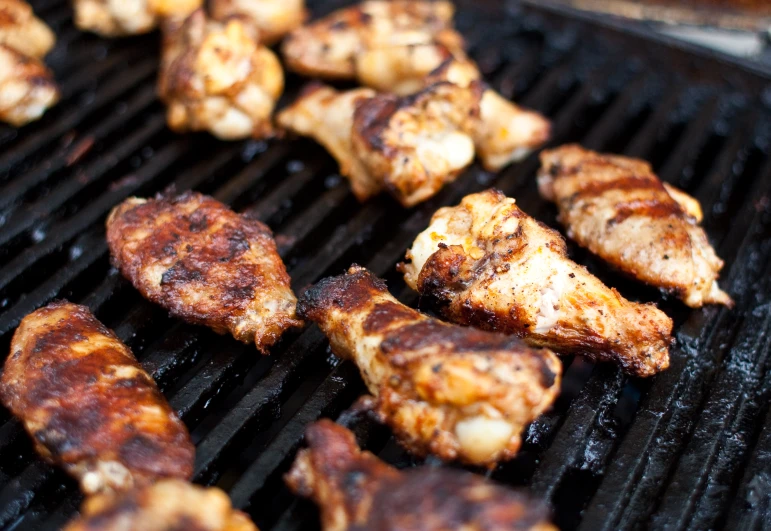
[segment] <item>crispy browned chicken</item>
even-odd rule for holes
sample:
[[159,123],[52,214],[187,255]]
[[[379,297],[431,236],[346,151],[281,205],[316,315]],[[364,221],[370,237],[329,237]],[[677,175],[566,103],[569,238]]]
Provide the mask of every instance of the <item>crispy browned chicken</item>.
[[369,89],[361,88],[340,92],[328,86],[317,83],[313,83],[308,85],[294,103],[278,113],[276,121],[279,126],[300,135],[309,136],[324,146],[338,162],[340,174],[348,178],[353,192],[361,202],[382,191],[382,185],[372,177],[366,168],[354,153],[351,141],[354,111],[358,102],[374,96],[375,92]]
[[59,90],[52,73],[40,60],[27,56],[6,45],[0,44],[0,119],[16,127],[22,126],[41,117],[46,110],[58,102],[60,95]]
[[230,500],[224,492],[216,488],[206,488],[177,480],[163,480],[153,485],[131,491],[119,496],[100,495],[89,497],[81,506],[81,515],[66,526],[63,531],[247,531],[257,531],[256,527],[245,514],[232,508]]
[[42,60],[54,45],[56,39],[54,33],[43,21],[36,17],[30,5],[22,0],[0,0],[0,44],[6,45],[27,56]]
[[176,131],[208,131],[220,139],[264,138],[272,134],[271,115],[284,87],[283,70],[275,54],[257,41],[256,31],[239,19],[231,19],[225,22],[209,20],[203,10],[197,10],[182,22],[173,19],[165,24],[162,62],[159,81],[159,96],[168,106],[167,121],[170,128]]
[[79,481],[82,491],[87,494],[120,491],[168,477],[186,479],[193,474],[194,449],[186,428],[170,407],[150,376],[143,370],[129,349],[85,307],[66,302],[55,302],[26,316],[13,336],[10,353],[2,373],[0,394],[3,404],[22,421],[40,454],[49,461],[62,467]]
[[[490,171],[497,171],[509,164],[523,159],[534,150],[542,145],[549,139],[551,132],[551,123],[539,113],[521,108],[486,86],[480,102],[480,122],[475,139],[477,154],[485,168]],[[481,78],[479,70],[472,61],[457,55],[445,61],[425,79],[425,83],[429,84],[441,81],[449,81],[463,87],[467,86]]]
[[485,480],[468,472],[427,466],[401,471],[385,463],[369,452],[360,450],[352,432],[324,418],[306,429],[307,448],[300,451],[285,481],[296,494],[311,499],[320,507],[323,531],[369,530],[474,531],[552,531],[557,529],[549,523],[548,512],[543,505],[517,492]]
[[676,295],[692,308],[707,304],[733,305],[731,297],[719,288],[717,281],[723,262],[711,247],[704,231],[698,224],[702,216],[698,201],[672,186],[660,181],[646,161],[621,156],[596,153],[576,145],[567,145],[541,154],[542,167],[538,177],[541,196],[558,204],[561,222],[567,227],[568,236],[615,267],[639,280]]
[[154,30],[164,18],[183,18],[203,5],[203,0],[73,0],[75,15],[75,25],[82,30],[96,33],[105,37],[115,37],[145,33]]
[[177,196],[161,195],[153,199],[130,198],[112,210],[107,221],[107,238],[113,262],[145,297],[169,310],[172,315],[193,323],[208,326],[218,333],[230,333],[241,342],[253,342],[263,354],[276,342],[285,330],[303,324],[295,318],[296,299],[290,287],[290,279],[278,253],[270,229],[260,222],[235,213],[214,199],[194,192],[187,192]]
[[302,295],[297,311],[303,318],[316,322],[329,338],[333,353],[356,363],[369,390],[376,399],[370,401],[376,415],[393,429],[400,442],[417,455],[434,454],[445,460],[457,459],[474,465],[491,465],[510,458],[519,450],[521,429],[552,405],[559,390],[561,363],[550,351],[531,349],[513,337],[447,324],[429,317],[398,302],[388,291],[384,283],[365,269],[354,265],[343,275],[323,280]]
[[259,32],[260,42],[269,45],[279,40],[289,32],[302,25],[308,15],[305,6],[305,0],[211,0],[210,5],[213,18],[220,20],[225,20],[232,17],[239,17],[254,25]]
[[632,375],[650,376],[668,367],[672,320],[653,305],[630,302],[567,257],[565,242],[558,232],[543,225],[520,210],[512,199],[495,190],[465,196],[459,206],[438,209],[427,229],[417,237],[407,255],[408,263],[400,265],[407,284],[436,305],[441,314],[453,322],[516,335],[534,346],[545,346],[561,353],[583,355],[598,361],[614,361]]
[[[402,53],[404,47],[435,43],[442,45],[452,51],[462,51],[463,39],[452,27],[454,8],[450,1],[392,0],[370,0],[338,11],[295,30],[289,34],[283,45],[283,55],[288,68],[305,75],[330,79],[355,79],[357,75],[357,65],[359,61],[371,66],[372,59],[361,56],[371,51],[393,48],[403,48],[396,53]],[[437,64],[427,64],[422,76],[435,68]]]
[[462,88],[449,82],[439,82],[409,96],[382,94],[358,102],[355,109],[351,136],[354,152],[366,168],[369,175],[405,207],[411,207],[436,194],[443,186],[452,181],[474,160],[473,140],[479,116],[480,87]]

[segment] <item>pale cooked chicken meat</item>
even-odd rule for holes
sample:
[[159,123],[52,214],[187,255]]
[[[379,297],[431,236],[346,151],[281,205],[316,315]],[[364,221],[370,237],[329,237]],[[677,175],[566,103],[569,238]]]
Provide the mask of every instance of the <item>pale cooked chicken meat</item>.
[[400,265],[407,284],[433,303],[441,314],[453,322],[517,335],[533,346],[546,346],[560,353],[583,355],[598,361],[613,361],[632,375],[650,376],[668,367],[672,320],[653,305],[630,302],[567,257],[565,242],[558,232],[543,225],[520,210],[512,199],[495,190],[465,196],[459,206],[438,209],[427,229],[417,237],[407,255],[408,263]]
[[303,294],[297,308],[300,316],[316,323],[328,337],[334,354],[356,362],[373,399],[368,400],[377,417],[394,431],[399,441],[416,455],[434,454],[445,460],[456,460],[477,465],[491,465],[510,458],[520,449],[520,431],[553,403],[559,390],[561,363],[550,351],[529,348],[516,338],[444,323],[401,304],[388,291],[384,282],[361,267],[353,266],[343,275],[323,280]]
[[[508,100],[492,89],[485,87],[480,104],[480,123],[475,136],[475,143],[477,154],[485,168],[490,171],[497,171],[509,164],[523,159],[549,139],[551,132],[551,123],[539,113],[525,109]],[[467,59],[457,56],[447,60],[431,73],[424,83],[430,84],[439,81],[449,81],[465,88],[481,77],[475,64]]]
[[6,45],[27,56],[42,60],[55,44],[55,35],[47,25],[35,15],[30,5],[22,0],[0,0],[0,44]]
[[0,44],[0,119],[16,127],[22,126],[41,117],[47,109],[54,105],[59,99],[59,90],[50,70],[39,60],[25,55],[8,46]]
[[296,298],[291,290],[289,276],[276,248],[270,229],[260,222],[237,214],[212,198],[193,192],[187,192],[177,196],[162,195],[152,199],[131,198],[114,208],[107,219],[107,239],[113,262],[145,297],[169,310],[172,315],[193,323],[208,326],[218,333],[229,333],[242,342],[253,342],[263,354],[277,341],[286,329],[302,325],[295,317]]
[[170,21],[165,24],[162,62],[159,83],[159,97],[168,105],[167,120],[169,127],[176,131],[208,131],[220,139],[231,140],[250,137],[263,138],[272,134],[271,115],[284,87],[284,74],[278,59],[272,51],[258,42],[255,30],[239,19],[231,19],[225,22],[209,20],[203,10],[196,10],[184,22]]
[[719,288],[717,281],[723,262],[715,253],[704,231],[698,224],[701,219],[701,209],[697,201],[683,192],[660,181],[647,162],[622,156],[596,153],[576,145],[567,145],[541,154],[542,167],[538,177],[541,196],[558,204],[561,222],[567,227],[568,236],[615,267],[639,280],[674,294],[690,307],[700,307],[706,304],[733,305],[731,297]]
[[90,31],[106,37],[115,37],[145,33],[154,30],[164,18],[183,18],[202,6],[204,0],[73,0],[75,15],[74,19],[76,27],[86,31]]
[[258,531],[246,514],[232,508],[231,501],[225,493],[217,488],[207,488],[176,480],[162,480],[155,484],[117,496],[102,495],[89,497],[81,506],[81,515],[65,526],[64,531],[245,531]]
[[62,301],[53,303],[25,317],[13,337],[1,380],[0,396],[4,405],[21,420],[40,454],[49,461],[62,467],[79,481],[82,491],[87,494],[120,491],[168,477],[186,479],[193,474],[194,449],[186,428],[160,393],[153,380],[141,367],[129,349],[85,307]]
[[369,89],[360,88],[341,92],[327,86],[314,83],[305,88],[300,96],[293,104],[279,112],[276,119],[278,126],[298,134],[311,137],[324,146],[338,162],[340,174],[350,179],[353,192],[361,202],[383,190],[381,183],[375,180],[355,154],[351,142],[351,133],[353,125],[353,117],[357,102],[374,96],[375,92]]
[[[452,51],[463,50],[463,39],[452,27],[454,8],[450,1],[370,0],[338,11],[295,30],[289,34],[283,45],[283,56],[289,69],[309,76],[338,79],[355,79],[357,63],[360,54],[374,50],[437,43]],[[432,65],[424,72],[427,73],[437,65]]]
[[211,0],[210,5],[212,17],[219,20],[224,20],[234,16],[243,18],[253,24],[259,32],[260,41],[265,44],[271,44],[279,40],[289,32],[302,25],[308,15],[305,6],[305,0]]
[[427,466],[401,471],[387,464],[371,453],[359,449],[353,433],[325,418],[309,426],[306,431],[307,448],[300,451],[285,481],[296,494],[311,499],[319,506],[323,531],[369,530],[480,531],[557,531],[549,522],[548,513],[544,505],[518,492],[495,484],[467,472]]
[[478,122],[481,90],[475,85],[465,88],[446,82],[439,82],[409,96],[382,94],[357,102],[354,114],[351,140],[356,155],[366,168],[370,176],[378,182],[405,207],[411,207],[436,194],[443,186],[452,181],[474,160],[473,138]]

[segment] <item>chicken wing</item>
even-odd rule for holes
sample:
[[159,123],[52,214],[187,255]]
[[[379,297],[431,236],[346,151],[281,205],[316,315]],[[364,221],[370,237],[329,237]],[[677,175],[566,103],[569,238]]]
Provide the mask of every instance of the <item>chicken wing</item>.
[[454,322],[516,335],[534,346],[545,346],[566,354],[579,354],[598,361],[613,361],[635,376],[650,376],[668,367],[672,320],[653,305],[630,302],[567,257],[565,242],[557,232],[538,222],[520,210],[512,199],[495,190],[465,196],[459,206],[442,208],[433,216],[430,226],[418,236],[407,255],[408,263],[400,265],[407,284],[434,303],[443,316]]
[[146,33],[156,28],[162,19],[168,17],[183,18],[202,6],[204,0],[73,0],[75,15],[75,26],[83,30],[93,32],[105,37],[116,37]]
[[81,506],[81,515],[66,526],[63,531],[128,531],[132,530],[157,531],[257,531],[256,527],[245,514],[232,508],[230,500],[224,492],[216,488],[205,488],[177,480],[163,480],[153,485],[131,491],[119,496],[102,495],[89,497]]
[[710,245],[704,230],[697,224],[701,217],[701,209],[696,200],[683,192],[660,181],[647,162],[621,156],[596,153],[576,145],[567,145],[541,154],[542,166],[538,176],[539,189],[543,197],[556,203],[560,212],[560,221],[567,227],[568,236],[613,266],[639,280],[674,294],[690,307],[700,307],[706,304],[733,305],[730,295],[720,290],[717,281],[723,263]]
[[[283,55],[288,68],[305,75],[330,79],[355,79],[357,63],[360,54],[374,50],[437,43],[453,51],[463,49],[463,39],[452,27],[454,8],[450,1],[370,0],[351,7],[338,10],[327,16],[295,30],[289,34],[283,45]],[[430,65],[424,75],[437,66]]]
[[168,105],[167,120],[169,127],[176,131],[208,131],[222,140],[234,140],[248,137],[263,138],[272,135],[271,115],[284,87],[283,70],[275,54],[257,41],[256,32],[239,19],[231,19],[223,23],[209,20],[203,10],[197,10],[183,22],[171,21],[164,25],[164,47],[159,82],[159,97]]
[[370,176],[378,182],[405,207],[411,207],[433,196],[446,184],[455,180],[462,170],[472,162],[474,157],[473,137],[478,122],[481,91],[474,87],[466,89],[448,82],[442,82],[430,86],[413,95],[401,97],[387,94],[380,94],[357,103],[354,114],[351,140],[355,153],[367,169]]
[[25,55],[8,46],[0,44],[0,119],[16,127],[20,127],[41,117],[46,110],[58,102],[60,96],[58,87],[50,70],[39,60]]
[[35,15],[30,5],[22,0],[0,0],[0,43],[8,46],[23,54],[36,59],[43,59],[55,44],[55,35],[47,25]]
[[25,317],[14,335],[1,379],[0,397],[5,406],[22,421],[40,454],[49,461],[59,465],[78,480],[84,494],[119,491],[167,477],[188,479],[193,471],[194,449],[186,428],[158,390],[153,380],[141,367],[128,348],[85,307],[66,302],[55,302]]
[[550,351],[529,349],[516,338],[444,323],[403,305],[389,294],[384,283],[365,269],[353,265],[345,275],[323,280],[302,295],[297,311],[303,318],[316,322],[328,337],[334,354],[357,363],[367,387],[375,398],[372,405],[377,416],[393,429],[401,443],[417,455],[434,454],[445,460],[458,459],[469,464],[488,465],[511,458],[519,448],[521,430],[552,404],[559,390],[561,363]]
[[354,111],[358,102],[374,96],[374,91],[362,88],[340,92],[330,87],[313,82],[305,88],[299,98],[290,106],[282,110],[277,116],[277,124],[281,127],[298,134],[311,137],[325,147],[338,162],[340,174],[348,178],[353,192],[359,200],[363,201],[379,193],[382,189],[381,183],[373,178],[354,152],[351,141]]
[[282,38],[289,32],[302,25],[307,17],[307,11],[305,7],[305,0],[212,0],[210,4],[213,18],[220,20],[225,20],[235,16],[248,20],[259,31],[260,41],[267,45],[273,44]]
[[295,318],[296,299],[290,288],[290,280],[268,227],[260,222],[237,214],[212,198],[193,192],[187,192],[175,197],[162,195],[152,199],[130,198],[114,209],[107,219],[107,240],[114,263],[145,297],[169,310],[172,315],[193,323],[208,326],[218,333],[230,333],[241,342],[253,342],[263,354],[276,342],[285,330],[303,324]]
[[[509,164],[523,159],[547,141],[551,134],[551,123],[539,113],[521,108],[486,86],[480,102],[480,124],[474,139],[477,153],[484,167],[490,171],[497,171]],[[456,56],[448,59],[432,72],[424,82],[430,84],[440,81],[449,81],[463,87],[468,86],[480,78],[480,74],[475,64],[468,59]]]
[[385,531],[406,529],[431,531],[472,530],[499,531],[511,530],[546,531],[557,530],[549,522],[546,507],[517,492],[485,480],[468,472],[432,467],[423,467],[400,471],[383,462],[374,455],[358,448],[353,433],[329,420],[320,420],[306,428],[307,448],[300,451],[285,481],[296,494],[312,499],[320,508],[323,531],[339,531],[366,529]]

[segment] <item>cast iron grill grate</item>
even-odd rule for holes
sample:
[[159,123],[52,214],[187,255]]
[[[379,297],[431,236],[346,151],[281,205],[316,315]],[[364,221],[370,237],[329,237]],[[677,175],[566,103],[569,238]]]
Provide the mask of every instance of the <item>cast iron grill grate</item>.
[[[623,279],[573,245],[571,255],[630,298],[657,301],[676,321],[678,341],[669,371],[648,382],[627,378],[614,368],[567,358],[564,388],[556,407],[529,428],[521,456],[491,473],[496,480],[528,488],[552,502],[556,521],[564,529],[710,528],[761,529],[771,516],[771,376],[768,356],[771,325],[771,73],[670,46],[647,37],[596,24],[590,18],[503,2],[461,0],[457,23],[491,84],[505,95],[547,114],[555,122],[553,145],[575,140],[591,148],[647,158],[663,178],[697,196],[705,210],[704,226],[726,264],[722,283],[737,301],[736,309],[708,308],[696,312]],[[76,31],[67,1],[39,0],[31,3],[57,33],[60,41],[49,59],[63,87],[64,100],[39,122],[19,131],[0,127],[0,351],[7,352],[12,332],[24,315],[58,297],[86,304],[131,347],[190,427],[197,445],[196,481],[219,484],[266,529],[315,529],[319,523],[314,507],[289,495],[280,480],[301,441],[304,425],[322,415],[337,418],[364,390],[354,367],[330,356],[325,339],[314,326],[285,337],[269,358],[261,358],[253,348],[169,318],[163,311],[142,299],[110,266],[103,231],[103,221],[110,208],[128,196],[152,194],[171,185],[205,192],[267,222],[274,230],[296,291],[357,261],[388,279],[391,290],[410,305],[418,302],[393,269],[438,206],[456,203],[463,195],[495,185],[514,197],[526,212],[556,227],[554,209],[538,197],[535,185],[536,156],[493,176],[476,166],[433,199],[410,211],[383,197],[358,205],[324,149],[306,140],[222,143],[203,135],[176,136],[165,128],[162,105],[154,98],[158,36],[108,41]],[[37,458],[19,423],[3,409],[0,413],[0,527],[20,529],[56,529],[70,518],[81,501],[73,481]],[[401,467],[416,463],[383,430],[366,419],[343,415],[369,449]],[[323,0],[309,3],[315,13],[324,13],[346,2]],[[293,98],[303,81],[289,75],[286,100]]]

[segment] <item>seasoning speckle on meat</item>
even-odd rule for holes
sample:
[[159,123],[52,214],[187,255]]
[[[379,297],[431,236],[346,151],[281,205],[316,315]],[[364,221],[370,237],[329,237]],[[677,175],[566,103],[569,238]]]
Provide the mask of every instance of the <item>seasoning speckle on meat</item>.
[[383,282],[364,269],[355,265],[344,275],[323,280],[308,290],[301,298],[297,311],[302,317],[317,323],[327,336],[335,354],[355,361],[374,399],[376,415],[393,430],[401,443],[417,455],[435,454],[446,460],[457,460],[478,465],[491,465],[510,458],[519,450],[521,429],[553,404],[559,389],[561,365],[551,351],[528,348],[516,338],[443,323],[401,304],[389,294]]
[[120,491],[168,477],[188,479],[193,473],[194,448],[184,425],[173,412],[151,378],[141,367],[127,347],[92,315],[88,308],[65,302],[56,302],[34,312],[23,319],[12,340],[11,350],[0,381],[2,401],[23,423],[40,454],[78,479],[84,493]]
[[59,101],[60,93],[51,71],[38,59],[27,56],[8,46],[0,44],[0,119],[16,127],[20,127],[30,122],[38,119],[51,107]]
[[302,325],[295,317],[296,299],[290,288],[290,280],[268,227],[258,221],[238,215],[216,200],[198,193],[188,192],[175,197],[163,196],[147,200],[132,197],[114,209],[107,220],[107,238],[114,263],[145,297],[169,310],[172,315],[193,323],[208,326],[219,333],[230,333],[241,342],[252,342],[264,353],[277,341],[286,329]]
[[422,467],[400,472],[368,452],[359,450],[352,432],[328,420],[321,420],[309,426],[306,431],[307,449],[300,450],[291,470],[285,477],[286,483],[298,495],[310,498],[320,507],[322,526],[325,531],[368,530],[388,531],[405,529],[427,531],[445,530],[526,531],[552,531],[557,529],[548,522],[548,512],[543,505],[520,493],[484,480],[470,473],[433,467]]
[[183,18],[203,5],[203,0],[73,0],[75,25],[82,30],[93,32],[105,37],[116,37],[146,33],[156,28],[162,19],[167,17],[178,18]]

